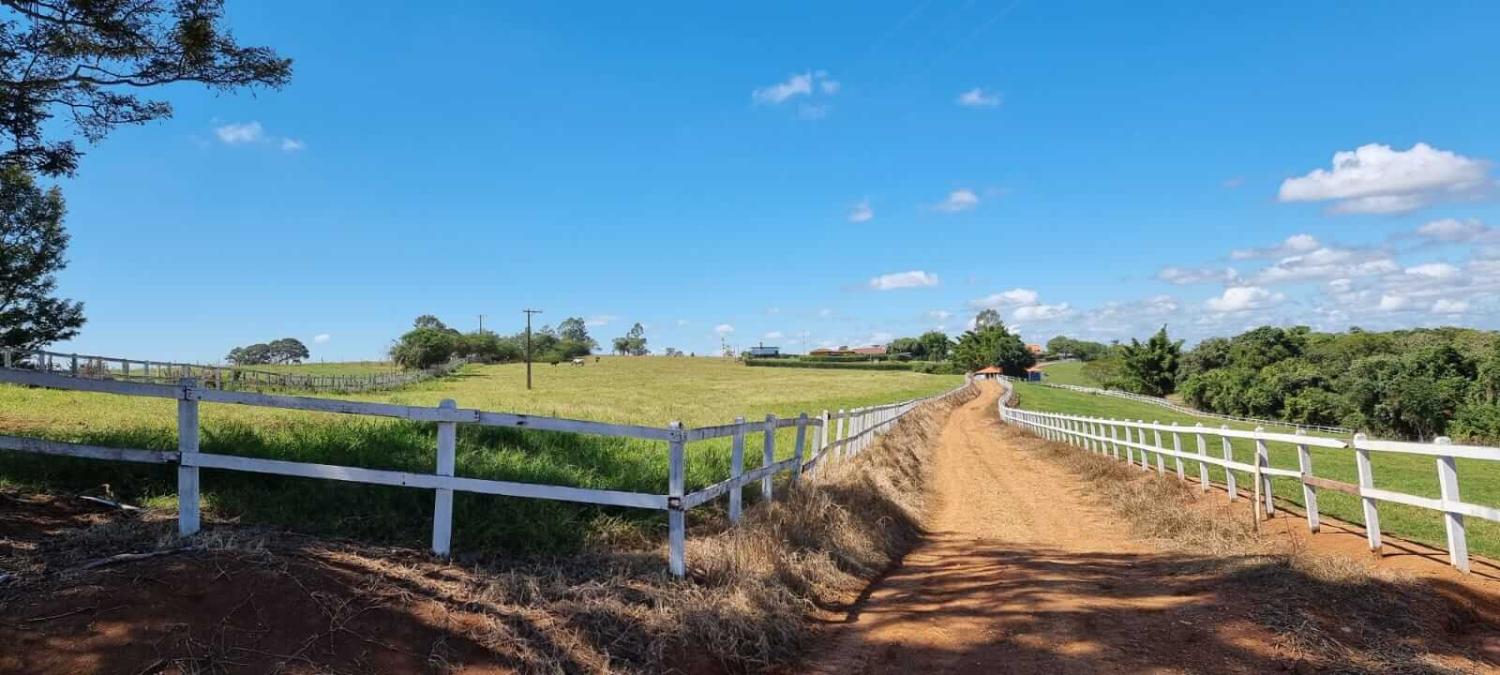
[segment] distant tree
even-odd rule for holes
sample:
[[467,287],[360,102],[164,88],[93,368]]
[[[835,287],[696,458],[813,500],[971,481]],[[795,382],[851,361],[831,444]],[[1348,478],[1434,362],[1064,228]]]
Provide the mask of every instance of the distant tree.
[[271,347],[265,343],[257,343],[235,348],[230,351],[225,360],[230,364],[240,366],[268,364],[272,362],[271,356],[272,352]]
[[685,356],[683,352],[673,347],[667,347],[663,352],[665,356],[672,357],[678,357]]
[[298,363],[310,357],[310,353],[307,347],[296,338],[282,338],[269,343],[270,358],[273,363]]
[[560,339],[586,344],[592,348],[597,346],[597,342],[588,334],[586,321],[580,317],[569,317],[558,324],[557,333]]
[[1092,361],[1107,355],[1110,348],[1101,343],[1079,340],[1060,335],[1048,341],[1045,348],[1052,357],[1063,358],[1075,358],[1082,361]]
[[483,363],[502,363],[519,361],[524,357],[523,347],[512,338],[504,338],[491,331],[477,331],[460,336],[455,354]]
[[53,342],[75,337],[85,322],[82,304],[53,296],[56,286],[55,273],[66,267],[65,252],[70,239],[63,226],[65,207],[60,191],[55,187],[45,191],[39,188],[30,174],[19,166],[11,165],[0,169],[0,347],[34,350]]
[[1017,335],[1013,334],[1000,322],[963,333],[953,350],[952,359],[955,365],[966,371],[972,371],[991,366],[998,366],[1008,375],[1023,376],[1026,369],[1035,364],[1035,357]]
[[975,329],[980,329],[992,326],[1003,325],[1002,319],[998,311],[994,309],[984,309],[977,314],[975,318],[974,325]]
[[1127,389],[1138,393],[1155,396],[1164,396],[1175,391],[1182,341],[1171,342],[1164,326],[1143,345],[1133,338],[1130,345],[1122,346],[1122,373]]
[[391,361],[405,369],[426,369],[445,363],[451,359],[459,349],[461,337],[454,332],[428,327],[418,327],[404,334],[390,349]]
[[920,345],[920,358],[931,361],[941,361],[947,359],[951,345],[951,341],[945,333],[938,331],[928,331],[917,338]]
[[261,86],[279,88],[291,80],[291,61],[264,47],[244,47],[236,43],[223,21],[223,0],[2,0],[9,11],[0,28],[0,136],[8,146],[0,156],[0,163],[25,166],[49,177],[74,173],[80,154],[71,140],[44,139],[64,126],[50,120],[60,111],[76,132],[90,142],[98,142],[119,124],[139,124],[171,117],[173,108],[165,101],[141,99],[135,92],[172,83],[195,82],[220,91]]
[[892,340],[888,345],[888,354],[893,355],[899,355],[920,356],[921,352],[921,343],[917,338],[911,337],[903,337]]
[[636,322],[625,336],[612,340],[612,346],[617,354],[639,356],[649,353],[647,346],[647,340],[644,336],[645,330],[641,323]]
[[424,329],[430,329],[446,331],[453,331],[448,326],[434,315],[425,314],[417,317],[413,323],[413,328]]

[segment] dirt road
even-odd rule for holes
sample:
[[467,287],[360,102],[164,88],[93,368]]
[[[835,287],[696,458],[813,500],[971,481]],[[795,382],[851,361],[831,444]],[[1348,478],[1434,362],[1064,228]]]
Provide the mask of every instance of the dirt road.
[[1080,495],[1080,483],[1058,466],[1015,450],[994,412],[999,388],[986,382],[984,394],[954,412],[935,451],[933,485],[938,503],[929,522],[929,540],[906,558],[902,566],[880,582],[832,634],[833,647],[814,660],[813,671],[828,673],[905,672],[913,673],[1092,672],[1263,672],[1276,661],[1268,646],[1276,642],[1266,629],[1238,617],[1235,599],[1222,596],[1199,558],[1160,552],[1131,538],[1126,525]]

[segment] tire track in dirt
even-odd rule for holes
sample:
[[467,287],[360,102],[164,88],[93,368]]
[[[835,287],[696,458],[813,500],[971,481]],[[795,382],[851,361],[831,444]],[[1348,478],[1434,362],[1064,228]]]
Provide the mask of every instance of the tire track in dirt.
[[1077,481],[1060,467],[1018,451],[1003,439],[995,409],[1000,389],[993,383],[981,383],[983,394],[952,413],[933,455],[931,486],[935,498],[925,542],[873,588],[841,625],[829,632],[830,644],[807,667],[813,673],[913,672],[918,673],[1091,672],[1262,672],[1275,660],[1268,631],[1225,610],[1234,600],[1219,596],[1201,558],[1165,553],[1131,538],[1126,524],[1086,500]]

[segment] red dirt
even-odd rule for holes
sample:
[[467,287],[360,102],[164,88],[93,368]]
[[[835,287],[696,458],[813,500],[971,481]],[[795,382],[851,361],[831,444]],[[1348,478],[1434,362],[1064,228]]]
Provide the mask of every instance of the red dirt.
[[[823,673],[1186,672],[1261,672],[1312,667],[1284,648],[1285,641],[1255,617],[1258,599],[1227,579],[1225,570],[1201,557],[1163,550],[1132,537],[1129,524],[1085,496],[1083,483],[1061,466],[1015,447],[1013,431],[1001,429],[995,410],[998,389],[987,382],[984,394],[952,414],[933,459],[933,485],[939,505],[930,516],[928,540],[873,589],[840,626],[828,631],[832,646],[817,656],[810,670]],[[1500,599],[1500,588],[1481,577],[1465,577],[1424,557],[1390,557],[1376,564],[1426,567],[1422,573],[1451,582],[1460,595]],[[1342,550],[1353,537],[1334,534],[1298,539],[1318,549]],[[1302,520],[1283,516],[1271,522],[1291,533]],[[1429,645],[1427,652],[1446,657],[1447,645]]]

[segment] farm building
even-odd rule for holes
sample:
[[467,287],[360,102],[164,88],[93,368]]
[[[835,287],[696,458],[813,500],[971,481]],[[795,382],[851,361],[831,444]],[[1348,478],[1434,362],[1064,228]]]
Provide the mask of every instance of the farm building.
[[780,356],[779,347],[760,345],[752,346],[749,350],[749,356],[756,358],[774,358]]
[[989,380],[999,379],[1003,372],[1000,368],[992,365],[974,372],[974,379],[991,379]]
[[1031,354],[1039,357],[1045,353],[1045,350],[1043,346],[1039,344],[1027,344],[1026,347]]
[[1040,382],[1043,378],[1043,369],[1035,367],[1026,369],[1026,380],[1032,382]]

